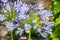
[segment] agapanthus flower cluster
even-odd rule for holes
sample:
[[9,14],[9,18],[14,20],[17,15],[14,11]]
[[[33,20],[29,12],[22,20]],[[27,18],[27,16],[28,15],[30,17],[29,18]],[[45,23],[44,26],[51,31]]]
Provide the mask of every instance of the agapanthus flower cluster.
[[15,25],[11,22],[10,21],[6,21],[6,29],[7,27],[8,31],[12,31],[16,28],[17,24]]
[[8,2],[8,0],[2,0],[0,1],[4,4],[1,6],[5,6]]
[[[8,31],[13,31],[16,28],[17,30],[16,30],[16,34],[19,34],[20,36],[24,33],[24,31],[27,31],[27,30],[30,31],[32,27],[35,31],[38,32],[42,37],[46,37],[47,36],[47,34],[52,34],[52,29],[51,28],[53,26],[53,20],[50,19],[50,17],[54,16],[53,15],[52,12],[49,10],[45,10],[44,7],[42,6],[44,4],[36,5],[36,10],[38,11],[35,13],[34,14],[37,14],[37,16],[36,19],[34,19],[35,18],[35,16],[34,17],[31,17],[31,15],[32,13],[30,13],[30,15],[28,14],[28,16],[26,15],[29,9],[29,8],[27,4],[23,3],[22,1],[17,0],[17,2],[16,1],[14,1],[14,6],[13,3],[10,5],[8,2],[8,0],[5,0],[5,1],[1,0],[3,2],[5,3],[4,6],[8,11],[5,11],[5,9],[3,9],[5,13],[9,11],[9,13],[11,8],[14,8],[14,13],[16,14],[16,16],[10,20],[5,20],[6,17],[4,15],[0,14],[0,21],[4,21],[5,20],[5,24],[7,29],[8,29]],[[31,5],[31,6],[33,10],[30,10],[34,12],[33,10],[35,10],[35,6],[33,6]],[[11,5],[13,5],[13,7]],[[22,25],[24,26],[22,27]],[[31,23],[29,24],[29,23]],[[38,25],[36,26],[36,25]],[[1,4],[0,5],[1,5]],[[9,16],[10,17],[10,16]],[[30,22],[29,22],[30,21]],[[39,23],[39,24],[38,24]],[[38,27],[37,26],[38,26]]]
[[37,32],[38,32],[43,36],[41,37],[46,37],[47,33],[50,34],[52,34],[52,29],[51,28],[53,25],[53,21],[50,20],[53,20],[49,18],[54,15],[49,11],[51,10],[42,10],[41,12],[41,10],[37,13],[40,15],[41,19],[42,26],[39,30],[39,28],[37,28]]
[[27,4],[23,3],[20,1],[16,2],[18,3],[15,2],[14,6],[16,10],[17,14],[17,16],[16,16],[19,21],[21,19],[24,18],[22,19],[26,18],[25,12],[27,12],[29,8],[28,8]]
[[[37,15],[39,15],[40,18],[39,18],[41,26],[39,27],[38,28],[35,24],[34,26],[34,30],[35,30],[39,33],[41,33],[39,34],[43,37],[46,37],[48,33],[49,34],[52,34],[52,29],[51,28],[54,24],[53,20],[49,17],[52,17],[53,16],[52,12],[50,10],[46,10],[43,6],[43,4],[39,4],[41,5],[36,6],[37,12],[36,11]],[[36,25],[37,20],[33,20],[33,24],[34,22]],[[40,25],[38,24],[37,24],[38,26]],[[38,18],[37,17],[37,19],[38,19]]]

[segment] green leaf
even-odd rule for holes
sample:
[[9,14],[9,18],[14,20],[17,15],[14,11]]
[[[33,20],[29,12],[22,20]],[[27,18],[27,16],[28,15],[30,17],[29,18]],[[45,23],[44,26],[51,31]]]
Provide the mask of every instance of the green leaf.
[[27,19],[28,24],[32,24],[33,19],[34,21],[34,16],[36,16],[35,13],[32,12],[31,16],[29,16],[31,17]]
[[60,22],[60,15],[55,21],[55,26],[59,24]]
[[10,11],[5,14],[6,20],[10,20],[16,16],[16,15],[13,10],[13,8],[11,8]]
[[55,1],[54,4],[54,14],[55,14],[59,12],[60,12],[60,2]]

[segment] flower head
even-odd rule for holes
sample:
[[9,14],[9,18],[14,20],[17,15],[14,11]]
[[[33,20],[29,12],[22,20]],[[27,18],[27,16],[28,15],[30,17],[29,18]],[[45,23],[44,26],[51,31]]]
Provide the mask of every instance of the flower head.
[[[49,20],[49,18],[54,15],[52,13],[50,10],[43,10],[40,9],[39,13],[38,11],[38,15],[40,15],[41,19],[42,23],[41,21],[42,26],[39,30],[39,28],[36,28],[37,32],[39,32],[40,33],[42,37],[46,37],[47,33],[50,34],[52,34],[52,29],[51,28],[54,24],[53,25],[53,20],[52,22],[50,18]],[[42,6],[41,4],[40,6]],[[47,19],[47,18],[48,18],[48,19]]]
[[20,2],[22,1],[17,1],[17,4],[15,1],[14,4],[15,2],[14,6],[17,13],[17,17],[16,15],[17,19],[21,20],[19,19],[25,19],[26,17],[25,12],[27,12],[29,8],[28,8],[27,4]]
[[24,26],[25,30],[30,30],[32,26],[29,24],[25,24]]
[[0,15],[0,21],[1,21],[5,20],[5,16],[1,14]]
[[44,9],[42,2],[41,4],[39,4],[37,8],[41,10],[42,9]]
[[1,0],[1,2],[5,2],[4,3],[8,2],[8,0]]
[[[20,0],[17,4],[16,1],[14,5],[15,7],[17,12],[23,14],[29,9],[27,5],[28,4],[22,3]],[[23,9],[24,9],[24,10],[23,11]]]
[[7,31],[12,31],[16,28],[16,24],[15,26],[12,22],[9,21],[6,21],[6,28],[9,30]]
[[7,3],[6,2],[5,6],[8,11],[11,9],[11,6]]
[[22,35],[24,30],[25,29],[19,28],[18,28],[16,32],[16,34],[18,34]]

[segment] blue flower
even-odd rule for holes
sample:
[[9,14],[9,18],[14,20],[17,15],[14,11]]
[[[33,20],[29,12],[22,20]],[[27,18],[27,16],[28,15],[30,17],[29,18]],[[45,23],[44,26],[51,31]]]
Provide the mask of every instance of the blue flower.
[[44,16],[44,18],[50,18],[48,17],[53,16],[53,13],[52,15],[50,11],[47,11]]
[[19,28],[18,28],[16,32],[16,34],[18,34],[22,35],[24,30],[25,29]]
[[10,2],[10,5],[13,6],[14,5],[13,2]]
[[45,38],[46,38],[47,33],[45,32],[41,32],[43,31],[39,28],[36,28],[37,32],[40,33],[41,36]]
[[36,28],[37,32],[41,33],[41,29],[40,28]]
[[5,5],[5,7],[8,11],[12,8],[11,7],[7,2]]
[[17,13],[17,17],[16,15],[17,19],[19,19],[19,20],[23,18],[24,20],[26,17],[25,12],[27,12],[29,8],[28,8],[27,4],[23,3],[22,2],[18,0],[16,4],[16,2],[14,2],[14,6]]
[[51,34],[52,34],[52,29],[49,27],[42,27],[42,28],[46,33]]
[[[52,13],[50,10],[41,10],[40,8],[40,12],[39,10],[38,15],[40,15],[42,23],[41,21],[42,25],[42,27],[40,29],[36,28],[37,32],[39,32],[40,33],[42,37],[46,37],[47,33],[50,34],[52,34],[52,29],[51,28],[54,24],[53,25],[53,21],[46,21],[46,18],[49,18],[54,15]],[[50,20],[51,20],[51,19],[50,18]],[[43,31],[43,32],[42,33],[42,31]]]
[[53,22],[44,22],[45,25],[49,26],[53,26]]
[[38,9],[42,10],[43,8],[44,10],[43,3],[40,3],[37,8]]
[[17,12],[19,13],[19,11],[22,15],[23,14],[29,9],[27,5],[28,4],[22,3],[20,0],[17,4],[15,1],[15,4],[14,4]]
[[41,10],[37,13],[41,16],[42,16],[42,19],[45,20],[45,19],[50,17],[54,15],[49,11],[51,10]]
[[30,30],[32,26],[29,24],[25,24],[24,26],[25,30]]
[[8,0],[1,0],[1,2],[5,2],[4,3],[8,2]]
[[1,21],[5,20],[5,16],[1,14],[0,15],[0,21]]
[[10,0],[9,2],[10,6],[14,6],[14,2],[16,2],[14,0]]
[[42,32],[40,33],[43,38],[46,38],[47,33],[46,32]]
[[9,30],[7,31],[12,31],[16,28],[16,24],[15,26],[12,22],[9,21],[6,21],[6,28]]
[[2,7],[2,3],[0,3],[0,7]]

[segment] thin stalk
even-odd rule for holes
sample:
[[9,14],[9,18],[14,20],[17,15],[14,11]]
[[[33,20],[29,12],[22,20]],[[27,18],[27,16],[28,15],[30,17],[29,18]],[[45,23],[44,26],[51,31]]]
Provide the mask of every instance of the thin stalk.
[[29,39],[27,40],[31,40],[31,30],[29,30]]
[[11,31],[11,40],[13,40],[13,31]]

